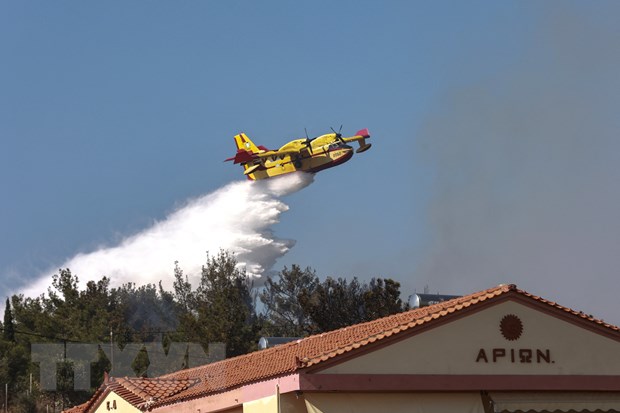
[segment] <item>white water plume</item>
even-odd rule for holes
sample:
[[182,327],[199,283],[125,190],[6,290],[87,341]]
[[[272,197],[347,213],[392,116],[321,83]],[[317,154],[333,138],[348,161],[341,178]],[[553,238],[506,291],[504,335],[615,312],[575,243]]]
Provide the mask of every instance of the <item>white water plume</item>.
[[[118,246],[104,247],[89,253],[80,253],[63,263],[61,268],[68,268],[79,277],[81,283],[106,276],[111,277],[112,285],[120,285],[131,281],[139,285],[162,282],[166,289],[172,286],[174,262],[177,261],[192,284],[196,285],[199,279],[202,265],[206,262],[207,252],[216,253],[221,249],[234,253],[239,265],[244,266],[251,277],[259,278],[275,264],[276,260],[284,255],[295,244],[294,240],[276,238],[271,228],[289,207],[278,198],[297,191],[313,183],[313,174],[295,173],[263,181],[243,181],[231,183],[211,193],[190,201],[161,221],[142,231],[123,240]],[[42,275],[24,294],[33,297],[45,292],[51,281],[52,270]]]

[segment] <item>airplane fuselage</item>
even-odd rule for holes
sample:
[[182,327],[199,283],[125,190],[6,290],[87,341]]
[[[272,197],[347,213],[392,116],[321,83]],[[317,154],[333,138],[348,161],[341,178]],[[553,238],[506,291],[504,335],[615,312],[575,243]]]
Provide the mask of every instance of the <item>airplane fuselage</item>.
[[[321,136],[312,141],[311,146],[311,151],[302,155],[293,155],[275,156],[267,158],[264,163],[264,168],[259,169],[254,172],[247,175],[252,180],[262,179],[281,175],[298,171],[313,173],[339,165],[349,160],[353,155],[353,148],[345,144],[339,143],[328,143],[322,144]],[[306,140],[301,139],[296,141],[292,141],[279,149],[284,152],[289,146],[297,146]]]

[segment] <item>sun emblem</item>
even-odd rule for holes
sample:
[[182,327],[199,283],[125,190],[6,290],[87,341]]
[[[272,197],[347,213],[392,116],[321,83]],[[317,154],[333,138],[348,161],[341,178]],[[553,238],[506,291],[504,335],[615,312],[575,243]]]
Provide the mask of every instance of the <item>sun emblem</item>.
[[517,316],[512,314],[508,314],[501,319],[500,325],[500,329],[501,333],[506,340],[513,341],[519,339],[523,331],[523,324],[521,320]]

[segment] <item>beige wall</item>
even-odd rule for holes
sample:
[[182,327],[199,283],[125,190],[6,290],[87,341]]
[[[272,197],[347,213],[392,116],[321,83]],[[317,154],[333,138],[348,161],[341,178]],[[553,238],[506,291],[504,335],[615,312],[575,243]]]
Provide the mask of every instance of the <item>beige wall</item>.
[[114,392],[110,392],[108,395],[98,407],[95,411],[97,413],[107,413],[111,412],[120,413],[141,413],[141,411],[133,406],[118,395]]
[[305,395],[308,413],[381,413],[385,412],[396,413],[444,413],[448,412],[471,413],[485,413],[479,393],[310,393]]
[[295,393],[280,394],[280,408],[278,412],[277,396],[271,396],[256,400],[244,403],[243,408],[243,413],[305,413],[307,412],[303,396]]
[[247,402],[243,404],[243,413],[278,413],[278,405],[277,396],[274,395],[256,400]]
[[[385,347],[334,366],[322,372],[329,374],[516,374],[520,375],[541,374],[578,375],[620,375],[620,342],[610,339],[571,323],[563,321],[517,302],[508,301],[432,329]],[[523,333],[519,339],[511,341],[504,338],[500,332],[500,322],[506,314],[513,314],[519,317],[523,324]],[[532,352],[532,360],[528,363],[521,362],[520,351],[525,351],[524,356],[528,356],[528,350]],[[537,351],[550,356],[550,362],[536,358]],[[503,351],[506,356],[493,358],[494,348],[498,355]],[[481,349],[486,357],[487,363],[481,355]]]

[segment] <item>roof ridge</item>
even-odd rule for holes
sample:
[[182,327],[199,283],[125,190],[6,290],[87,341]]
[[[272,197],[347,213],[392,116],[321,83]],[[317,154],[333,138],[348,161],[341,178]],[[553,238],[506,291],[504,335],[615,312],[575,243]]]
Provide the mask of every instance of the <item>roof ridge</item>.
[[546,299],[523,290],[517,290],[521,295],[530,298],[554,308],[561,310],[567,313],[580,318],[597,324],[601,326],[615,331],[620,332],[620,327],[613,324],[607,322],[590,314],[587,314],[582,311],[578,311],[561,305],[556,302]]
[[512,291],[516,290],[516,284],[501,284],[497,286],[480,292],[458,297],[448,300],[433,304],[428,306],[415,308],[381,317],[376,319],[367,321],[360,323],[342,327],[338,329],[319,333],[304,337],[289,343],[282,344],[276,347],[282,347],[286,345],[295,345],[300,341],[332,334],[344,331],[348,329],[377,324],[387,319],[401,317],[416,312],[426,313],[431,309],[441,308],[448,303],[455,303],[461,300],[468,301],[471,296],[485,292],[497,291],[504,292]]
[[[390,336],[401,332],[413,327],[425,318],[439,318],[434,316],[438,314],[442,311],[453,309],[461,303],[466,302],[471,302],[474,296],[481,296],[475,298],[475,303],[479,302],[480,298],[489,299],[488,295],[496,296],[511,291],[516,291],[516,285],[512,284],[501,284],[495,287],[468,295],[455,298],[430,305],[409,310],[366,322],[331,331],[323,334],[327,334],[341,332],[350,327],[356,327],[364,325],[379,324],[387,319],[406,318],[404,320],[391,327],[360,338],[347,344],[316,355],[312,358],[304,358],[305,366],[308,367],[321,360],[325,360],[325,356],[329,358],[342,353],[341,350],[349,348],[347,351],[358,348],[361,343],[367,341],[372,343],[382,336]],[[418,317],[407,317],[414,314]]]
[[[429,312],[433,314],[442,310],[448,304],[456,305],[462,301],[471,301],[473,296],[493,294],[496,295],[516,290],[516,284],[502,284],[485,290],[424,307],[413,309],[357,324],[347,326],[334,330],[315,334],[269,348],[221,360],[205,365],[197,366],[168,374],[159,377],[164,378],[182,376],[187,375],[209,366],[216,367],[221,364],[231,363],[235,361],[256,357],[256,354],[261,354],[264,358],[274,353],[283,352],[290,347],[301,345],[301,343],[332,336],[335,336],[349,329],[361,329],[368,326],[380,324],[390,319],[406,317],[414,313],[420,313],[419,316],[429,316]],[[334,350],[313,355],[311,359],[315,359],[326,354],[331,354]],[[378,336],[385,332],[384,330],[369,336]],[[362,342],[365,338],[361,338],[355,342]],[[337,350],[343,347],[338,347]]]

